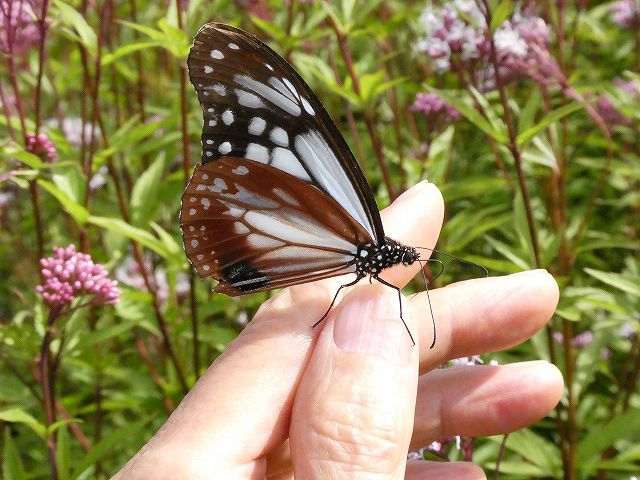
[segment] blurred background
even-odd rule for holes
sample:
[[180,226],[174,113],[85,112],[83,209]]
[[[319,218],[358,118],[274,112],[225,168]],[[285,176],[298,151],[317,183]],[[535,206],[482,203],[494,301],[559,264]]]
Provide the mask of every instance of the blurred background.
[[[439,186],[446,200],[446,220],[438,248],[486,266],[494,276],[534,268],[547,268],[562,287],[559,307],[550,325],[530,341],[512,350],[456,361],[460,363],[506,363],[543,357],[562,369],[567,387],[560,406],[536,425],[503,438],[443,438],[410,455],[435,460],[474,460],[493,478],[630,479],[640,476],[640,326],[640,1],[510,1],[506,0],[396,1],[231,0],[154,2],[146,0],[0,0],[0,453],[3,479],[107,479],[155,432],[193,384],[271,294],[262,293],[234,299],[211,293],[211,283],[193,277],[182,248],[177,216],[183,188],[201,154],[202,114],[186,72],[186,57],[194,34],[203,23],[213,20],[233,24],[257,35],[288,60],[315,90],[350,145],[382,209],[407,188],[425,178]],[[472,266],[444,259],[446,268],[433,287],[483,274]]]

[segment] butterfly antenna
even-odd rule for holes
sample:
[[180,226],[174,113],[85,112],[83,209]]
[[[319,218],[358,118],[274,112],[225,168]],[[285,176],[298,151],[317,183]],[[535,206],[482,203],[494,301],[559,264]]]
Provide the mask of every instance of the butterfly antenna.
[[[429,282],[424,271],[424,266],[422,261],[418,260],[421,266],[421,272],[424,280],[427,296],[430,313],[432,318],[433,334],[433,340],[430,349],[434,348],[436,341],[436,325],[429,293],[428,284]],[[444,264],[443,268],[438,275],[439,276],[444,269]]]
[[466,263],[477,267],[481,269],[485,272],[485,276],[488,277],[489,273],[488,269],[484,266],[479,264],[448,253],[439,250],[426,247],[413,247],[419,249],[425,249],[435,253],[449,257],[457,260],[463,263]]

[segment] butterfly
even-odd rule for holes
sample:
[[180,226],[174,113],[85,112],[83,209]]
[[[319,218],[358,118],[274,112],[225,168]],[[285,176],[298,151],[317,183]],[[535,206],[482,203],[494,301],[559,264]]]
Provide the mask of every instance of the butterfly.
[[373,194],[349,147],[316,95],[297,72],[283,58],[251,34],[225,24],[207,23],[196,34],[188,59],[188,70],[203,112],[202,163],[197,165],[182,197],[180,224],[187,258],[201,278],[211,277],[217,281],[214,291],[233,296],[285,287],[350,273],[356,278],[339,288],[321,322],[331,310],[341,289],[355,284],[367,276],[397,290],[400,299],[400,289],[378,276],[385,269],[399,264],[410,265],[421,258],[418,251],[386,236]]

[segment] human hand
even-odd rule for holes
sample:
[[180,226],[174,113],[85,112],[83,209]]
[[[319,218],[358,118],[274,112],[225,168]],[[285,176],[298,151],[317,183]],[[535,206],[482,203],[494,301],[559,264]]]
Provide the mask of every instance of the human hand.
[[[425,292],[404,301],[404,318],[417,341],[413,347],[399,317],[397,292],[381,285],[362,284],[350,289],[319,328],[310,327],[324,313],[339,285],[348,282],[340,277],[288,288],[262,306],[246,328],[215,361],[148,444],[113,479],[156,479],[267,479],[271,480],[362,479],[485,478],[482,470],[468,463],[407,461],[407,450],[420,448],[445,435],[485,436],[515,431],[543,417],[557,404],[564,385],[559,371],[547,362],[525,362],[511,365],[463,366],[437,370],[438,365],[451,359],[509,348],[528,339],[548,321],[558,301],[558,287],[548,272],[539,270],[506,276],[465,281],[429,292],[438,331],[436,346],[431,350],[432,324]],[[436,186],[423,182],[412,188],[381,214],[389,236],[407,245],[434,246],[442,223],[444,202]],[[417,263],[410,267],[400,266],[384,271],[383,278],[395,285],[404,285],[419,271]]]

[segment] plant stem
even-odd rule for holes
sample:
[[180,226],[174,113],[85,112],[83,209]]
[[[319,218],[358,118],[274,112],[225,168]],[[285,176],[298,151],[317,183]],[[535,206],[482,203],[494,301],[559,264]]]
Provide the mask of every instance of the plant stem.
[[44,65],[45,51],[45,41],[47,29],[46,20],[46,16],[48,11],[49,1],[47,0],[43,0],[38,24],[40,36],[39,41],[39,51],[38,68],[36,76],[36,86],[34,94],[35,126],[35,135],[38,135],[41,122],[41,90]]
[[[372,112],[365,110],[364,115],[364,121],[371,139],[374,151],[390,200],[393,201],[397,196],[396,191],[391,179],[384,157],[381,139],[375,127],[375,123],[372,117]],[[361,92],[359,79],[355,71],[352,58],[347,43],[346,37],[333,17],[329,16],[329,22],[336,35],[343,60],[344,61],[348,72],[351,78],[354,92],[359,96]]]
[[[183,179],[185,186],[188,183],[191,171],[191,164],[189,143],[188,122],[187,76],[187,67],[185,62],[181,62],[179,71],[181,116],[182,144],[182,153]],[[189,282],[189,301],[192,336],[192,357],[194,374],[197,379],[200,373],[199,327],[197,312],[197,303],[195,295],[195,279],[193,271],[190,267],[188,272]],[[178,26],[181,30],[185,29],[180,0],[176,1],[177,11]]]
[[56,434],[49,431],[50,427],[56,422],[55,405],[55,397],[54,380],[55,372],[51,370],[50,353],[50,346],[52,341],[55,336],[54,331],[54,324],[62,309],[62,306],[52,306],[49,311],[46,329],[41,348],[39,361],[40,371],[40,380],[42,389],[45,414],[46,440],[45,440],[48,452],[52,480],[58,480],[58,475],[56,449]]
[[[508,101],[504,84],[501,76],[494,39],[490,35],[490,54],[493,65],[496,82],[504,112],[505,120],[507,127],[509,139],[508,147],[513,157],[518,175],[518,180],[521,193],[523,197],[530,239],[534,257],[534,261],[537,268],[541,268],[539,249],[536,230],[535,226],[530,197],[526,183],[522,162],[521,154],[517,145],[516,132]],[[482,0],[484,7],[484,12],[487,25],[491,25],[492,18],[488,0]]]

